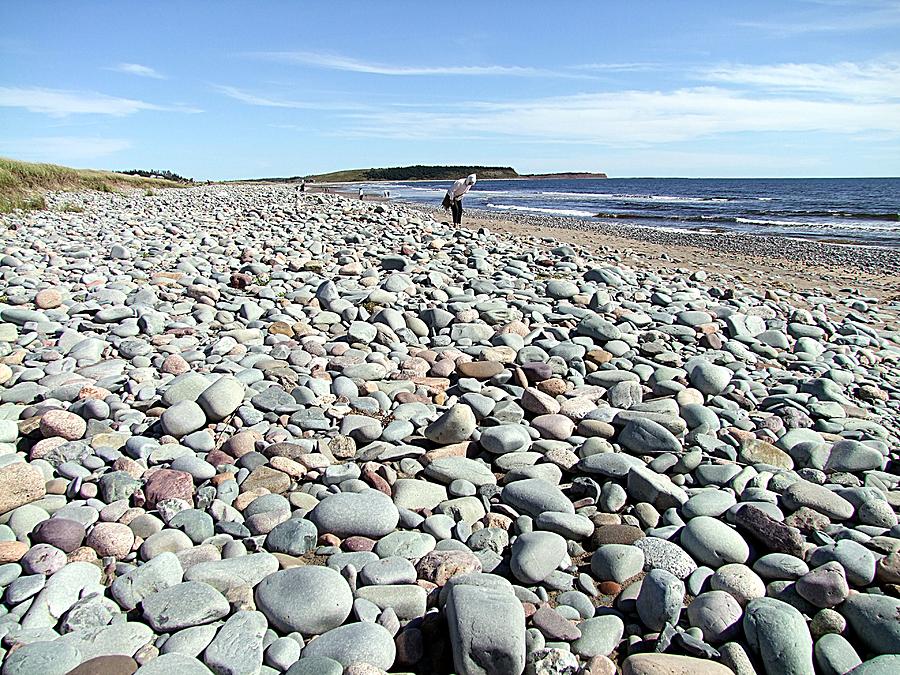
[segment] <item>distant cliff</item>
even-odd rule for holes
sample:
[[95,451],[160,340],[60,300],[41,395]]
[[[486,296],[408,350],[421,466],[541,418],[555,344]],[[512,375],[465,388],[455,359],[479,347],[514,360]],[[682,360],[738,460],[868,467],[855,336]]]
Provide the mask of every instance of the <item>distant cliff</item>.
[[606,173],[598,172],[562,172],[560,173],[534,174],[524,174],[520,177],[525,178],[538,180],[549,179],[605,179],[608,177]]
[[384,181],[435,180],[454,180],[472,173],[476,173],[480,179],[500,178],[518,178],[519,174],[512,167],[474,166],[454,166],[417,165],[401,167],[358,169],[306,176],[306,180],[314,180],[318,182]]

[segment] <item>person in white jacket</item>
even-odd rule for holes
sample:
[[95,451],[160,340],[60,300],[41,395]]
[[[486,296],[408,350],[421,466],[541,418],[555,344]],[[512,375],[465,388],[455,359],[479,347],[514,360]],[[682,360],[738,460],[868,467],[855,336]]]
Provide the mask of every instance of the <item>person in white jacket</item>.
[[454,225],[460,225],[463,211],[462,206],[462,198],[471,188],[476,182],[476,174],[470,174],[469,176],[457,180],[447,192],[447,196],[450,201],[450,206]]

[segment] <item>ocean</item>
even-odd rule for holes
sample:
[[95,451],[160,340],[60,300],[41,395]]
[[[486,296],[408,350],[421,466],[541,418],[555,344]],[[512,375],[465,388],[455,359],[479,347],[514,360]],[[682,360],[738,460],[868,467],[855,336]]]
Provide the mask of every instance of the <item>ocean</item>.
[[[464,207],[497,213],[519,213],[580,218],[595,221],[682,232],[736,232],[857,244],[900,248],[900,178],[848,179],[719,179],[629,178],[621,179],[480,180],[465,198]],[[389,190],[392,199],[439,205],[450,181],[435,182],[405,182],[371,184],[366,188],[374,191]]]

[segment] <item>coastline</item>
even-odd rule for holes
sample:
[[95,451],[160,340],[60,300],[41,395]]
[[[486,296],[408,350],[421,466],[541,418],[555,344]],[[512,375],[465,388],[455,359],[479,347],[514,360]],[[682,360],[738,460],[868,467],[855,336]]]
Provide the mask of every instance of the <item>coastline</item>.
[[[774,289],[809,292],[819,290],[822,295],[837,298],[862,295],[900,306],[900,252],[891,248],[815,241],[772,236],[730,233],[709,234],[663,231],[617,223],[613,225],[600,221],[528,214],[505,215],[501,218],[485,210],[467,209],[463,217],[463,227],[470,230],[483,227],[517,237],[549,238],[555,241],[583,246],[589,250],[634,266],[704,271],[729,283],[736,281],[761,290]],[[428,215],[437,221],[449,224],[449,214],[438,208],[415,203],[389,200]]]

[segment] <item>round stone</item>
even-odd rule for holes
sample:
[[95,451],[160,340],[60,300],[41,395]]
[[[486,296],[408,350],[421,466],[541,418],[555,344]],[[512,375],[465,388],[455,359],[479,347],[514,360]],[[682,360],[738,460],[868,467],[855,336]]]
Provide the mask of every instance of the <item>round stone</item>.
[[60,437],[70,441],[78,440],[84,436],[87,428],[87,422],[76,414],[62,410],[50,410],[41,415],[40,426],[41,432],[45,438],[56,437]]
[[164,433],[179,438],[189,434],[202,428],[206,425],[206,415],[196,402],[189,400],[183,400],[171,406],[162,414],[160,421]]
[[515,452],[524,452],[528,450],[531,444],[532,440],[525,426],[517,424],[503,424],[483,429],[478,443],[488,452],[497,455]]
[[320,533],[330,533],[342,538],[355,535],[373,538],[380,538],[394,531],[399,521],[399,511],[389,496],[377,490],[370,489],[357,493],[340,493],[326,497],[307,514],[307,519],[312,522]]
[[390,669],[396,657],[396,647],[391,633],[377,623],[359,622],[333,628],[309,643],[304,650],[302,661],[307,658],[328,658],[336,661],[346,668],[356,663],[364,663],[386,670]]
[[74,520],[54,517],[39,523],[32,532],[32,540],[36,543],[45,543],[69,553],[81,546],[85,536],[85,528],[82,523]]
[[542,582],[556,569],[567,553],[567,547],[565,539],[555,533],[535,531],[519,535],[512,545],[511,550],[510,568],[515,578],[524,583],[530,585]]
[[604,581],[611,580],[621,584],[643,571],[645,560],[643,551],[635,546],[623,544],[606,544],[597,549],[591,559],[591,569],[597,580]]
[[641,620],[646,627],[653,631],[660,631],[667,623],[677,625],[682,609],[685,592],[685,588],[683,582],[667,571],[660,569],[652,569],[642,581],[641,588],[636,601],[636,609]]
[[732,595],[718,589],[697,595],[687,609],[687,613],[691,626],[700,628],[703,634],[703,639],[714,644],[719,644],[730,640],[739,634],[741,627],[740,623],[743,613],[742,607]]
[[255,599],[258,608],[275,628],[285,633],[296,631],[305,635],[319,635],[341,625],[349,615],[353,605],[353,595],[345,579],[336,571],[327,567],[305,566],[281,570],[264,578],[256,588]]
[[130,527],[121,523],[109,522],[101,522],[94,525],[87,537],[86,544],[95,550],[100,558],[109,556],[121,559],[128,555],[131,551],[135,541],[134,533]]

